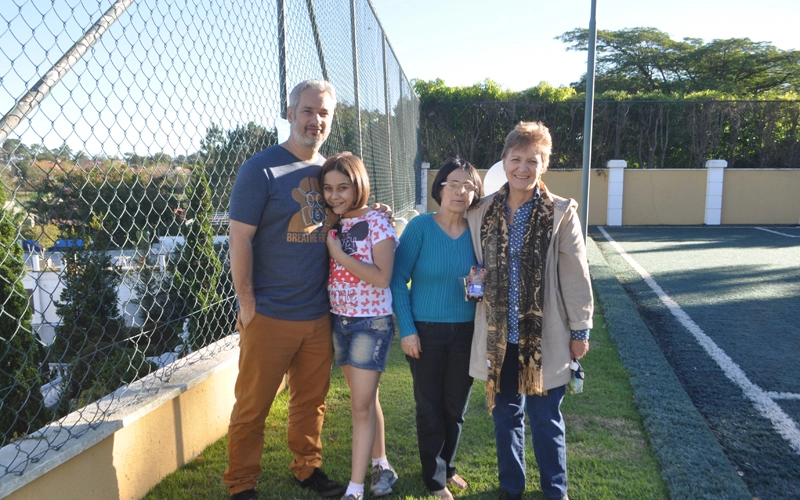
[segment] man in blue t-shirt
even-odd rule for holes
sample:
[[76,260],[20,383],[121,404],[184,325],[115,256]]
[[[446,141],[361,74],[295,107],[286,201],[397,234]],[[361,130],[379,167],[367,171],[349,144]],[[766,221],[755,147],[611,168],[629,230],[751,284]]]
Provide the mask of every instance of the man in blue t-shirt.
[[316,490],[323,498],[343,495],[346,485],[329,480],[321,468],[321,432],[330,377],[333,351],[327,290],[328,257],[325,237],[331,226],[317,179],[319,169],[324,160],[318,152],[330,132],[336,101],[334,87],[324,80],[305,80],[290,92],[287,119],[291,125],[291,134],[286,142],[263,150],[242,164],[235,181],[230,202],[230,247],[231,269],[239,304],[237,328],[240,334],[239,374],[235,386],[236,402],[232,410],[228,438],[229,465],[223,477],[233,499],[257,499],[256,488],[263,448],[265,420],[285,373],[289,378],[288,445],[295,457],[290,466],[300,486]]

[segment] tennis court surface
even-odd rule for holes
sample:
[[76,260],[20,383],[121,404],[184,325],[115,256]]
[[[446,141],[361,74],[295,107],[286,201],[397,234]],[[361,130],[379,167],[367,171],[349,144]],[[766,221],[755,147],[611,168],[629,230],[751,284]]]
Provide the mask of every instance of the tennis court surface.
[[590,227],[590,234],[625,290],[687,394],[753,496],[762,499],[800,498],[800,311],[800,228],[793,226],[768,226],[610,227]]

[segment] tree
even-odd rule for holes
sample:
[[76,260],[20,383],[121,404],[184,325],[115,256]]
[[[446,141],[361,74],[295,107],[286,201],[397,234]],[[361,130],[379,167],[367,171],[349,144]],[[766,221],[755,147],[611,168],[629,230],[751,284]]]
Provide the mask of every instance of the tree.
[[30,154],[32,159],[38,159],[38,156],[47,150],[40,144],[36,143],[32,143],[27,147],[28,151]]
[[27,294],[21,282],[24,276],[23,251],[17,240],[17,225],[3,208],[6,198],[4,189],[0,188],[0,247],[5,255],[0,261],[0,337],[0,428],[2,435],[0,446],[4,446],[16,436],[23,435],[44,425],[47,418],[40,389],[42,382],[40,375],[42,360],[40,347],[31,328],[32,311]]
[[790,91],[800,91],[800,50],[783,51],[765,42],[754,42],[747,38],[731,38],[733,39],[714,40],[696,49],[688,58],[694,71],[690,77],[698,90],[711,89],[744,96],[758,96],[773,91],[783,92]]
[[[672,40],[669,35],[655,28],[629,28],[615,31],[599,30],[597,34],[596,92],[617,91],[633,95],[656,92],[684,95],[695,92],[718,91],[746,98],[753,98],[769,92],[780,92],[800,91],[800,50],[780,50],[767,42],[754,42],[747,38],[716,40],[706,43],[697,38],[685,38],[681,41]],[[556,38],[571,45],[567,50],[588,51],[588,29],[574,29]],[[573,84],[576,89],[585,91],[585,74],[580,81]]]
[[88,159],[88,155],[82,150],[76,151],[78,152],[73,153],[71,160],[74,162],[78,162],[79,160]]
[[54,162],[56,159],[52,152],[43,146],[39,144],[34,144],[30,146],[33,158],[37,161],[50,161]]
[[63,143],[62,145],[50,151],[52,155],[57,161],[69,160],[73,156],[73,152],[71,148],[67,143]]
[[[87,242],[86,248],[68,247],[64,255],[65,270],[62,279],[64,287],[60,296],[60,300],[55,303],[57,313],[62,321],[56,328],[56,337],[51,349],[60,360],[73,358],[87,347],[112,344],[122,341],[126,337],[125,326],[119,310],[117,293],[122,277],[118,271],[112,267],[110,255],[94,242]],[[95,220],[92,224],[93,229],[101,232],[99,220]]]
[[157,152],[146,159],[146,163],[149,165],[168,164],[172,161],[172,157],[164,152]]
[[115,168],[109,169],[94,166],[88,171],[77,170],[48,177],[32,207],[32,211],[42,218],[62,221],[62,231],[71,228],[85,231],[93,217],[99,217],[106,230],[96,235],[96,244],[104,246],[112,245],[121,248],[133,248],[137,243],[137,231],[141,234],[149,233],[153,237],[177,232],[172,211],[179,205],[174,193],[174,183],[165,176],[152,176],[146,172],[120,171]]
[[0,149],[0,161],[6,163],[15,158],[26,160],[30,159],[30,153],[25,145],[18,139],[6,139],[3,143]]
[[[122,278],[121,274],[111,266],[111,257],[96,241],[88,241],[86,248],[70,247],[65,254],[64,287],[56,304],[56,311],[62,321],[56,328],[56,337],[50,349],[50,360],[68,364],[67,374],[62,383],[58,414],[63,415],[111,393],[123,384],[130,382],[145,375],[154,369],[154,365],[146,360],[143,353],[134,347],[119,310],[117,291]],[[101,222],[95,218],[89,226],[97,233],[103,232]]]
[[179,287],[190,317],[189,324],[190,343],[195,350],[227,334],[230,325],[221,325],[220,320],[226,317],[224,310],[224,303],[218,293],[218,278],[222,271],[222,266],[214,248],[214,233],[210,221],[212,211],[210,186],[207,180],[203,164],[199,164],[194,167],[192,182],[187,188],[188,208],[182,213],[183,219],[181,230],[186,243],[180,247],[176,265],[175,280]]
[[224,132],[218,125],[212,124],[207,130],[206,137],[202,140],[198,158],[204,163],[207,179],[213,191],[211,203],[216,211],[227,211],[232,184],[239,167],[249,158],[256,153],[272,145],[277,143],[277,131],[269,130],[251,121],[244,125],[239,125],[235,128]]
[[50,182],[50,177],[53,167],[45,168],[36,161],[24,161],[16,163],[17,171],[19,177],[20,187],[23,191],[36,192],[44,192]]
[[128,152],[123,154],[124,159],[125,159],[129,167],[140,166],[138,167],[144,166],[145,162],[145,158],[139,155],[134,152]]

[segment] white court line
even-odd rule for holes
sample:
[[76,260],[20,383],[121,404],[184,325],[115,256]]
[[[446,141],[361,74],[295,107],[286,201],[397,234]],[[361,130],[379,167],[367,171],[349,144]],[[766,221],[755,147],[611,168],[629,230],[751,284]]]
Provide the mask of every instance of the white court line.
[[750,381],[740,367],[720,348],[716,345],[675,301],[667,294],[662,289],[642,266],[637,263],[605,230],[601,225],[597,227],[613,247],[639,274],[674,316],[695,338],[708,354],[718,365],[729,379],[739,386],[747,398],[751,400],[757,411],[765,418],[771,421],[774,429],[787,440],[796,453],[800,454],[800,430],[797,425],[773,400],[768,393]]
[[794,393],[788,393],[782,392],[784,393],[778,392],[769,391],[766,393],[772,400],[800,400],[800,394]]
[[800,235],[791,235],[761,227],[754,227],[754,230],[755,229],[775,234],[790,238],[800,238]]

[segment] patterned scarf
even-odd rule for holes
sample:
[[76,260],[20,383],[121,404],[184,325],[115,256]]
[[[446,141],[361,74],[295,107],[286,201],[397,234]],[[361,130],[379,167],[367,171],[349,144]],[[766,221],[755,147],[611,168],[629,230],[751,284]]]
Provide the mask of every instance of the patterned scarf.
[[[542,366],[542,316],[544,297],[546,254],[553,233],[554,206],[543,183],[540,183],[541,199],[535,203],[524,231],[520,260],[521,264],[519,280],[519,392],[528,395],[544,395]],[[487,273],[486,296],[488,330],[487,341],[487,356],[490,363],[486,389],[490,412],[494,405],[494,398],[500,387],[500,374],[505,355],[507,340],[507,317],[509,288],[509,232],[504,201],[508,193],[508,183],[496,194],[483,219],[480,234],[484,263]]]

